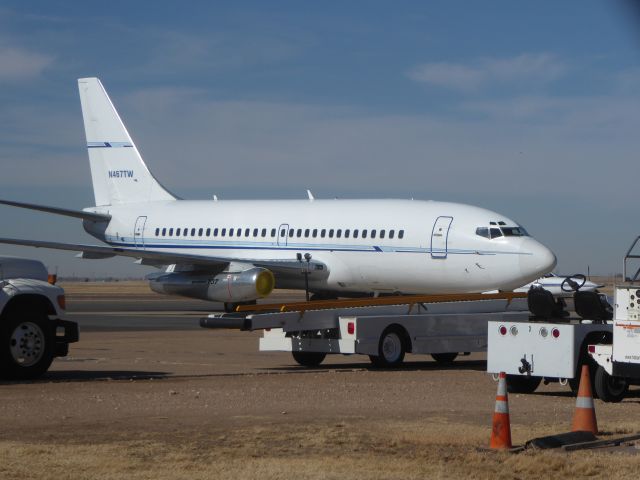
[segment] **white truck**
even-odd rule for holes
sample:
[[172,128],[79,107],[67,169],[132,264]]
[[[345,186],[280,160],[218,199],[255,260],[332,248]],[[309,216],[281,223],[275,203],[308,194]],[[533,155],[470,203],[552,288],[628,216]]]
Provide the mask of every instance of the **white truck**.
[[79,335],[77,323],[62,319],[65,309],[64,289],[48,283],[48,273],[46,268],[40,261],[0,255],[0,379],[30,379],[38,377],[47,371],[55,357],[67,355],[69,343],[78,341]]
[[487,347],[487,324],[489,320],[509,321],[529,318],[525,294],[500,293],[495,294],[466,294],[431,296],[403,296],[350,300],[307,302],[286,305],[262,305],[247,308],[255,311],[235,314],[213,314],[201,319],[200,323],[203,328],[237,328],[243,330],[263,330],[263,336],[260,340],[260,351],[291,351],[294,361],[305,366],[318,366],[328,354],[367,354],[374,366],[393,367],[401,365],[406,353],[429,354],[438,362],[449,363],[460,353],[483,352]]
[[640,240],[638,236],[625,255],[623,263],[623,278],[626,282],[615,287],[614,296],[614,304],[615,310],[612,340],[608,342],[593,343],[588,346],[589,353],[597,365],[594,381],[594,390],[601,399],[612,402],[620,402],[628,392],[629,385],[640,384],[640,284],[638,280],[640,268],[631,279],[627,277],[627,268],[629,260],[640,259],[640,255],[636,255],[632,253]]
[[[574,292],[574,307],[579,317],[569,318],[545,319],[544,315],[529,320],[514,322],[489,322],[487,371],[491,373],[506,372],[510,392],[532,393],[542,380],[568,382],[573,390],[577,391],[581,366],[586,363],[590,366],[590,376],[595,396],[606,402],[618,402],[624,398],[630,385],[640,383],[640,284],[635,282],[640,274],[640,268],[629,283],[624,283],[615,287],[613,300],[595,292]],[[640,259],[640,255],[632,255],[633,250],[640,240],[638,236],[625,255],[623,266],[623,277],[627,280],[627,262],[631,259]]]

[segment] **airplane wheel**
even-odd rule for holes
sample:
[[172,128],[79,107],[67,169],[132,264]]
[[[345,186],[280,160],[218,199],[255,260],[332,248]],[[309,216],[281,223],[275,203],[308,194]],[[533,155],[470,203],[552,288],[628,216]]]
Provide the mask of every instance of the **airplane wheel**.
[[292,355],[295,361],[299,364],[303,366],[310,367],[315,367],[321,364],[326,357],[326,353],[320,352],[307,352],[293,351]]

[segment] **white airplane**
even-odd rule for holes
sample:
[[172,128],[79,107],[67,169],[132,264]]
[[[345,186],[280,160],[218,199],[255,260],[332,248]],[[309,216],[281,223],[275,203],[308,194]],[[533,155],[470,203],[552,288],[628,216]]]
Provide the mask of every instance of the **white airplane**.
[[0,243],[78,251],[81,258],[102,259],[118,255],[136,258],[139,263],[159,267],[163,271],[150,275],[151,289],[160,292],[224,302],[229,307],[269,295],[274,287],[303,289],[308,281],[308,291],[326,297],[397,293],[462,293],[495,290],[510,291],[552,270],[557,260],[549,249],[531,237],[522,226],[500,214],[478,207],[454,203],[406,200],[319,200],[309,194],[309,200],[211,200],[191,201],[179,199],[164,188],[151,174],[98,78],[83,78],[78,81],[96,206],[74,210],[3,200],[3,204],[80,218],[86,231],[109,246],[70,244],[36,240],[0,239]]

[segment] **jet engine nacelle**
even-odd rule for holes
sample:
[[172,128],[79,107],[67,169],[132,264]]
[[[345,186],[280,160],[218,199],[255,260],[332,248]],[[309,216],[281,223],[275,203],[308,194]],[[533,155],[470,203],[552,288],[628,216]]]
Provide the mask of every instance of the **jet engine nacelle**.
[[150,287],[153,291],[164,294],[177,295],[206,300],[233,303],[249,301],[268,296],[272,291],[275,285],[274,275],[271,271],[263,268],[256,267],[237,272],[224,272],[214,276],[190,272],[175,272],[163,274],[150,279]]

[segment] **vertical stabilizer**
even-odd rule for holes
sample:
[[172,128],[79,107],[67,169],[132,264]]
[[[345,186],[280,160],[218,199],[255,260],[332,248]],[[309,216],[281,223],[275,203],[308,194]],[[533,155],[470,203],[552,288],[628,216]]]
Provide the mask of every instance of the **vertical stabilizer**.
[[79,89],[96,206],[127,203],[176,199],[153,177],[144,162],[105,90],[98,78],[84,78],[78,80]]

